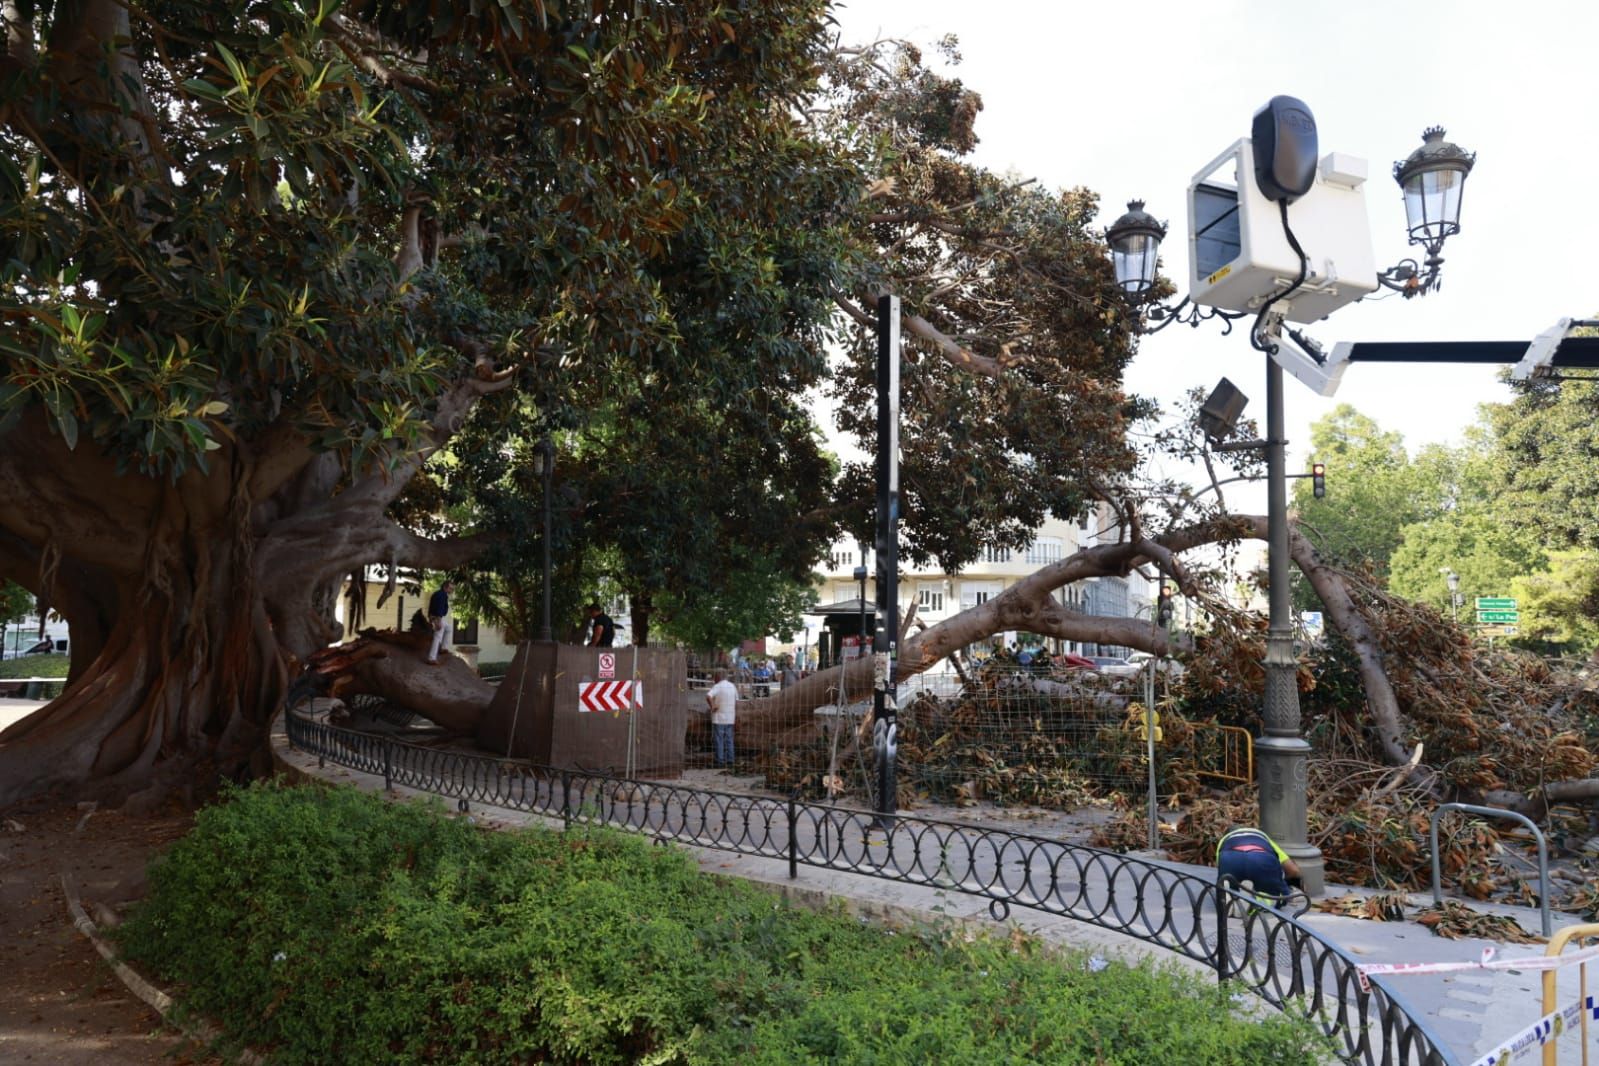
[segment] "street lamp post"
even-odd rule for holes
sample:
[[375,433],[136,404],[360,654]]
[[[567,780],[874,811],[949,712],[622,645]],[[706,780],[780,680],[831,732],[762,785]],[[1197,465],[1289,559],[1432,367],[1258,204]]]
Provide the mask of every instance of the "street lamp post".
[[873,744],[877,771],[877,811],[884,825],[897,809],[897,689],[894,672],[898,633],[897,555],[899,528],[899,409],[900,361],[900,298],[886,294],[879,299],[877,309],[877,402],[876,629],[873,642],[874,708]]
[[1267,423],[1269,619],[1264,672],[1264,734],[1255,746],[1259,770],[1261,826],[1298,864],[1306,893],[1320,896],[1324,887],[1324,864],[1321,852],[1307,841],[1307,789],[1309,744],[1302,736],[1297,677],[1297,659],[1293,644],[1288,544],[1285,439],[1283,408],[1283,369],[1267,356]]
[[1452,621],[1458,624],[1458,609],[1461,603],[1461,597],[1459,593],[1460,583],[1459,575],[1451,569],[1446,569],[1446,583],[1449,591],[1452,611]]
[[[1251,344],[1267,355],[1267,439],[1220,446],[1223,450],[1262,449],[1267,457],[1269,610],[1263,709],[1264,733],[1258,744],[1261,826],[1300,866],[1306,893],[1318,896],[1324,889],[1324,864],[1319,850],[1309,843],[1306,824],[1308,743],[1302,736],[1291,616],[1283,395],[1283,329],[1293,298],[1307,279],[1310,260],[1290,231],[1288,206],[1315,186],[1318,163],[1315,124],[1303,102],[1278,96],[1255,116],[1254,138],[1269,136],[1253,175],[1260,194],[1279,209],[1285,237],[1299,258],[1298,281],[1259,295],[1259,301],[1226,308],[1204,299],[1205,307],[1187,297],[1173,307],[1143,305],[1155,279],[1159,247],[1168,230],[1135,200],[1105,233],[1118,286],[1138,308],[1137,330],[1147,335],[1178,321],[1197,327],[1204,319],[1221,318],[1230,332],[1232,321],[1254,313]],[[1462,188],[1476,157],[1445,141],[1442,129],[1426,130],[1423,147],[1395,166],[1394,176],[1405,196],[1410,242],[1426,248],[1425,264],[1408,259],[1378,274],[1375,284],[1399,291],[1408,299],[1438,288],[1443,240],[1458,232]],[[1225,380],[1207,403],[1201,422],[1213,443],[1228,434],[1245,401]],[[1326,365],[1318,344],[1290,328],[1287,333],[1302,351],[1295,367]],[[1451,576],[1452,601],[1459,579]],[[1207,279],[1213,284],[1225,270]]]
[[859,595],[859,616],[856,640],[857,654],[864,657],[867,631],[866,582],[868,575],[865,544],[858,544],[861,562],[854,568],[853,576],[858,585]]
[[547,433],[540,443],[536,464],[542,479],[542,523],[543,555],[542,578],[542,599],[540,641],[553,641],[552,616],[552,495],[553,469],[553,442]]

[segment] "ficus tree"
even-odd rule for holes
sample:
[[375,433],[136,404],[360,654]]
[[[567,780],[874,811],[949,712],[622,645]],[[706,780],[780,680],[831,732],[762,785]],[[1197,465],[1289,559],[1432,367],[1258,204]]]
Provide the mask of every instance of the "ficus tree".
[[769,114],[817,67],[823,8],[810,0],[663,4],[514,0],[488,5],[389,0],[170,0],[140,7],[116,0],[6,0],[0,87],[0,415],[0,574],[46,596],[73,623],[73,676],[62,697],[0,736],[0,800],[91,777],[119,790],[154,789],[203,760],[234,773],[256,756],[292,664],[339,634],[330,608],[341,576],[372,563],[446,570],[462,565],[492,541],[495,532],[401,524],[390,508],[486,398],[517,392],[544,401],[538,386],[560,364],[591,382],[633,381],[679,338],[651,268],[692,207],[692,175],[667,173],[719,105],[753,86],[776,87]]

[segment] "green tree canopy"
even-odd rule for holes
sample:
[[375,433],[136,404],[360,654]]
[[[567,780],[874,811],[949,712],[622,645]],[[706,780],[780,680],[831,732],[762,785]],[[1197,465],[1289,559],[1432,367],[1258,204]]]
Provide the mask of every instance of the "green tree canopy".
[[[577,433],[573,409],[623,413],[629,398],[683,380],[688,301],[673,299],[662,263],[691,243],[725,259],[712,284],[746,319],[752,349],[777,329],[804,343],[780,295],[749,309],[739,282],[779,252],[761,232],[760,207],[716,203],[722,189],[677,164],[711,138],[742,138],[752,153],[794,140],[791,113],[822,60],[824,4],[807,0],[657,4],[512,0],[487,5],[358,0],[341,6],[285,0],[174,0],[143,9],[114,0],[57,0],[3,5],[8,44],[0,79],[0,310],[0,473],[9,503],[0,515],[0,573],[47,597],[74,625],[74,678],[63,697],[0,740],[0,797],[93,775],[124,789],[159,783],[158,766],[202,755],[235,767],[255,753],[290,666],[336,636],[330,607],[340,576],[366,566],[457,569],[505,534],[474,507],[453,505],[449,459],[398,512],[395,501],[463,427],[514,411]],[[747,376],[702,399],[747,419],[761,391]],[[716,208],[749,225],[713,233]],[[463,447],[456,470],[480,460],[487,447]],[[802,169],[798,147],[779,163]]]

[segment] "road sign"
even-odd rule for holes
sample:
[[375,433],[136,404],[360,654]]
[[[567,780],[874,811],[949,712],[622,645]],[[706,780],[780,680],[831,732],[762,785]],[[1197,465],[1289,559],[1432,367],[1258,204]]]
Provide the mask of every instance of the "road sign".
[[1519,611],[1513,609],[1509,610],[1490,610],[1478,609],[1477,614],[1478,622],[1486,624],[1514,624],[1519,622]]
[[1476,597],[1475,602],[1475,607],[1478,611],[1515,610],[1518,605],[1516,599],[1509,597]]
[[614,681],[582,682],[578,685],[579,704],[578,713],[605,712],[618,712],[634,707],[642,710],[643,694],[641,681]]
[[615,678],[616,658],[614,653],[600,653],[598,657],[598,677],[603,680]]
[[1478,635],[1490,638],[1517,636],[1519,630],[1517,625],[1486,625],[1479,628]]

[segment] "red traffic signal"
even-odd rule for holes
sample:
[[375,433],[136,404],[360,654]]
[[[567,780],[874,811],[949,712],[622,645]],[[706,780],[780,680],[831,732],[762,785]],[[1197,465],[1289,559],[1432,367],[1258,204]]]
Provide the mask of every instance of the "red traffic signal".
[[1313,494],[1315,498],[1324,498],[1326,493],[1325,480],[1325,465],[1321,463],[1314,463],[1311,470],[1313,486]]

